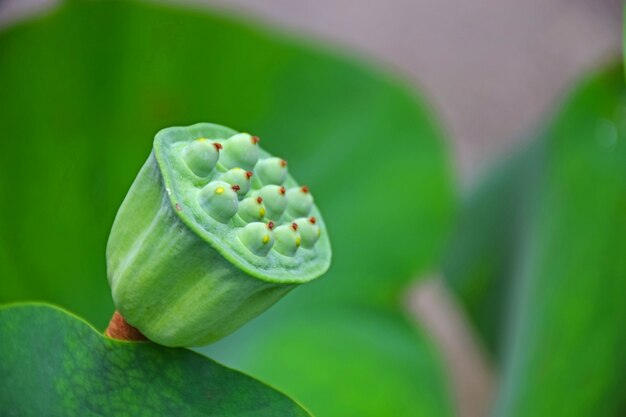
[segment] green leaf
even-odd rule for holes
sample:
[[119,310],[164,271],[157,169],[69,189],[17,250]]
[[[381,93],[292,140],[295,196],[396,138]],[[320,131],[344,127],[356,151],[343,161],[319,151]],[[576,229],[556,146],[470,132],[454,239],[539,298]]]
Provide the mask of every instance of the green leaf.
[[0,265],[0,301],[37,298],[67,306],[102,327],[112,311],[105,278],[104,252],[107,236],[117,209],[149,151],[154,134],[163,127],[205,121],[216,122],[260,135],[264,148],[287,159],[294,176],[310,186],[328,224],[335,258],[327,280],[332,291],[322,284],[308,288],[311,302],[352,300],[391,306],[409,279],[428,268],[439,255],[453,206],[450,173],[441,134],[425,105],[404,84],[364,64],[245,25],[220,18],[133,2],[75,2],[63,6],[46,17],[0,32],[0,124],[5,140],[0,141],[0,188],[9,199],[0,208],[1,256],[11,261]]
[[[301,343],[283,319],[297,317],[290,324],[310,338],[311,351],[299,357],[294,349],[289,368],[254,369],[288,392],[300,392],[315,412],[346,416],[352,408],[362,411],[361,416],[388,415],[383,404],[395,403],[393,410],[411,402],[404,415],[450,415],[438,357],[400,313],[399,298],[410,281],[434,265],[440,254],[453,209],[452,181],[442,135],[429,110],[410,86],[364,63],[243,24],[216,17],[126,1],[76,2],[65,5],[50,15],[0,33],[0,127],[7,140],[0,141],[0,187],[13,203],[0,205],[0,257],[12,260],[0,266],[0,300],[35,298],[53,301],[78,312],[102,327],[113,310],[106,285],[103,257],[107,235],[119,204],[148,153],[154,134],[162,127],[208,121],[259,134],[265,149],[288,160],[293,175],[311,188],[328,226],[334,258],[328,275],[293,292],[268,313],[214,349],[224,352],[263,343],[268,328],[280,328],[270,342],[286,350]],[[322,332],[319,324],[310,335],[304,329],[328,308],[340,305],[378,318],[381,347],[360,346],[369,336],[366,322],[354,325],[360,335],[346,336],[344,348],[361,352],[351,366],[366,369],[383,360],[387,349],[405,351],[388,366],[374,367],[381,380],[395,382],[379,385],[378,395],[371,395],[371,383],[357,372],[350,378],[351,394],[344,393],[346,380],[326,355],[316,354],[314,342],[329,343],[333,335]],[[310,382],[323,369],[327,372],[329,397],[322,397]],[[260,358],[251,347],[246,357],[229,355],[231,363],[257,364]],[[272,365],[281,358],[263,357]],[[415,388],[397,389],[412,383]],[[401,334],[387,340],[386,334]],[[337,320],[347,323],[340,312]]]
[[626,90],[621,69],[614,68],[592,76],[576,89],[537,142],[500,166],[467,200],[452,244],[447,253],[444,268],[449,283],[459,296],[480,331],[501,358],[503,373],[495,415],[504,417],[565,416],[618,416],[623,408],[623,388],[626,383],[626,357],[622,354],[626,334],[626,278],[626,220]]
[[516,285],[517,307],[513,312],[512,335],[506,354],[503,385],[496,414],[509,417],[551,415],[572,416],[617,416],[623,412],[626,377],[626,357],[623,350],[626,337],[626,259],[623,255],[626,251],[626,91],[621,67],[595,75],[575,91],[548,131],[544,165],[534,194],[528,196],[536,202],[522,243],[519,279]]
[[304,416],[310,415],[283,394],[249,377],[186,349],[170,349],[148,342],[127,342],[110,339],[100,334],[83,321],[60,309],[45,305],[18,305],[0,308],[0,414],[4,416],[83,416],[87,415],[110,416],[165,416],[174,415],[197,416]]
[[264,332],[252,333],[250,328],[207,350],[229,363],[234,363],[257,376],[268,379],[268,383],[286,389],[292,397],[307,405],[315,416],[425,416],[452,416],[451,406],[439,360],[434,348],[422,333],[400,313],[363,308],[336,307],[319,310],[278,309],[259,319],[256,327]]
[[502,336],[508,324],[506,311],[512,300],[511,289],[519,248],[519,234],[523,233],[531,202],[526,196],[537,182],[537,170],[542,160],[543,141],[536,140],[505,159],[492,168],[464,200],[460,209],[451,239],[444,253],[442,268],[448,286],[455,294],[491,353],[499,358],[502,353],[504,341]]

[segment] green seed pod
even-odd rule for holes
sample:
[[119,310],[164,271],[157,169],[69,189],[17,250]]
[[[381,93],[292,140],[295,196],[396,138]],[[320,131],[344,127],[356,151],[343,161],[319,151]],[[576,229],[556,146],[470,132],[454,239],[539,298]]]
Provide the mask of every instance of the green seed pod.
[[238,231],[238,236],[242,243],[254,254],[258,256],[266,256],[274,244],[274,240],[270,225],[258,222],[250,223]]
[[287,199],[288,201],[287,212],[292,218],[299,217],[305,217],[309,215],[314,204],[312,196],[307,186],[300,187],[296,187],[290,188],[287,192]]
[[267,211],[266,213],[266,217],[271,220],[279,220],[287,207],[288,202],[286,196],[286,191],[284,186],[274,185],[265,185],[256,194],[262,198]]
[[220,162],[227,169],[239,167],[248,170],[252,170],[259,158],[259,145],[258,147],[259,138],[245,133],[240,133],[231,137],[223,143],[223,149],[221,153]]
[[233,168],[221,175],[220,180],[224,181],[235,187],[234,189],[239,196],[243,196],[247,194],[250,189],[250,180],[253,175],[253,171],[246,171],[240,168]]
[[293,221],[298,227],[298,231],[302,239],[301,243],[302,247],[312,249],[320,237],[321,233],[320,227],[317,224],[317,220],[314,216],[309,218],[299,218]]
[[262,197],[248,197],[241,201],[239,205],[239,209],[237,215],[241,220],[240,224],[245,224],[251,222],[258,222],[264,219],[266,213],[266,209],[263,203]]
[[286,256],[293,257],[296,253],[301,244],[301,237],[298,231],[298,227],[296,223],[292,223],[291,225],[287,225],[287,224],[279,226],[274,229],[274,233],[275,243],[274,247],[276,251]]
[[277,185],[283,184],[288,174],[287,167],[287,162],[280,158],[273,157],[260,160],[255,168],[259,180],[261,184],[266,185],[272,184]]
[[[256,175],[253,158],[238,157],[245,154],[232,151],[248,146],[240,138],[246,138],[263,160],[272,157],[251,141],[251,135],[237,135],[235,131],[222,126],[207,124],[198,124],[188,127],[175,127],[162,130],[155,137],[152,153],[140,171],[119,210],[113,225],[107,247],[107,272],[115,306],[129,324],[137,328],[152,341],[168,346],[196,346],[208,344],[222,338],[265,310],[296,286],[311,281],[324,273],[330,265],[331,248],[320,212],[314,205],[310,211],[322,231],[320,239],[309,248],[304,247],[304,241],[290,223],[281,224],[281,215],[275,216],[266,226],[258,217],[246,215],[262,207],[270,211],[265,194],[269,194],[275,214],[281,213],[287,204],[285,190],[300,186],[288,175],[282,184],[273,184],[271,189],[252,183],[250,190],[238,196],[233,184],[224,181],[224,171],[221,167],[249,169]],[[213,160],[194,153],[202,153],[206,148],[194,144],[199,137],[223,145],[217,164],[218,169],[200,171],[197,167]],[[232,159],[247,159],[248,164],[231,165]],[[231,149],[231,160],[224,161],[224,152]],[[304,248],[297,250],[301,239]]]
[[198,197],[201,207],[214,219],[225,224],[237,213],[238,205],[238,200],[236,190],[229,183],[222,181],[213,181],[208,184],[198,193]]
[[216,142],[211,141],[205,138],[199,138],[187,144],[182,152],[183,158],[188,168],[196,175],[200,177],[206,177],[212,172],[219,158],[219,151],[222,147],[222,145]]

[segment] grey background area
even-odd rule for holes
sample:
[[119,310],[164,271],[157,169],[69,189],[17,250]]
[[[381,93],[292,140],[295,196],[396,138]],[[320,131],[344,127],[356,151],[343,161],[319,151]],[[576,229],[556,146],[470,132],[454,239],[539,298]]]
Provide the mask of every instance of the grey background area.
[[[567,88],[586,71],[606,64],[620,55],[622,5],[618,0],[296,0],[159,0],[199,9],[218,9],[285,30],[336,44],[378,61],[410,79],[425,92],[447,131],[454,156],[454,165],[461,184],[467,185],[495,155],[505,152],[516,142],[528,136],[531,129],[547,118]],[[0,25],[5,25],[54,5],[55,0],[0,0]]]

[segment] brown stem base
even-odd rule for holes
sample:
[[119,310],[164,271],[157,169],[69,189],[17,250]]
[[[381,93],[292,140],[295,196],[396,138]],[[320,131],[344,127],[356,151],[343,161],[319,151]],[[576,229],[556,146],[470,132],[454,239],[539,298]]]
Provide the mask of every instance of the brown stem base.
[[148,340],[139,330],[129,324],[119,312],[115,311],[105,332],[105,335],[111,338],[120,340],[131,341],[144,341]]

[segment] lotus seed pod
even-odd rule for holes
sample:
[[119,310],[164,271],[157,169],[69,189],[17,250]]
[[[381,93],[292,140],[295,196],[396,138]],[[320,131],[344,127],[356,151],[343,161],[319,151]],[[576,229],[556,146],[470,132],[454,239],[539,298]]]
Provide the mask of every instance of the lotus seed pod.
[[274,243],[273,234],[270,227],[267,224],[258,222],[254,222],[248,224],[238,232],[238,237],[244,245],[247,248],[254,254],[258,256],[266,256]]
[[301,244],[301,237],[298,231],[298,227],[296,223],[293,223],[289,225],[285,224],[277,227],[274,230],[274,234],[275,242],[274,249],[283,255],[291,257],[295,255]]
[[253,175],[253,171],[246,171],[240,168],[233,168],[224,173],[219,179],[228,183],[232,186],[236,186],[235,190],[239,196],[243,196],[247,194],[250,189],[250,180]]
[[213,218],[219,222],[226,223],[237,213],[238,205],[238,200],[236,190],[236,186],[232,186],[228,183],[223,181],[213,181],[206,185],[198,194],[201,207]]
[[239,167],[248,170],[252,170],[259,159],[259,148],[258,144],[259,140],[257,136],[252,136],[246,133],[240,133],[231,137],[223,143],[224,148],[221,153],[220,162],[223,166],[229,169]]
[[285,187],[276,185],[265,185],[258,192],[258,196],[262,197],[265,206],[267,211],[265,216],[269,219],[274,220],[279,220],[287,206],[286,192]]
[[260,183],[264,185],[272,184],[277,185],[282,185],[287,177],[288,173],[287,168],[287,162],[280,158],[273,157],[260,160],[255,168]]
[[312,196],[307,186],[300,187],[294,187],[289,189],[286,194],[287,196],[288,204],[287,211],[290,216],[295,217],[305,217],[309,215],[314,204]]
[[309,249],[313,247],[320,237],[321,231],[317,224],[317,220],[314,216],[309,218],[300,218],[293,221],[298,227],[298,231],[302,239],[301,243],[302,247]]
[[196,175],[200,177],[206,177],[212,172],[219,158],[219,150],[223,147],[219,143],[203,138],[199,138],[186,145],[182,152],[183,158],[188,168]]
[[[320,239],[309,248],[298,250],[298,246],[311,243],[300,236],[297,223],[285,222],[281,215],[287,204],[285,188],[299,188],[298,183],[288,174],[282,185],[251,185],[249,191],[226,174],[235,168],[253,171],[257,156],[265,160],[273,157],[259,148],[250,135],[240,134],[226,127],[210,124],[198,124],[193,126],[167,128],[156,134],[153,150],[131,187],[115,218],[107,246],[107,273],[115,306],[128,323],[138,329],[150,340],[166,346],[197,346],[209,344],[227,335],[265,310],[296,286],[309,282],[323,274],[330,265],[331,249],[324,222],[317,207],[313,204],[310,216],[314,216],[321,231]],[[208,169],[213,159],[199,138],[206,138],[207,145],[223,144],[214,168]],[[270,212],[270,203],[274,214],[267,223],[261,209]],[[231,154],[224,162],[224,152],[227,148]]]
[[243,224],[251,222],[258,222],[264,219],[266,213],[266,209],[263,203],[262,197],[248,197],[241,201],[239,205],[239,209],[237,215],[241,219]]

